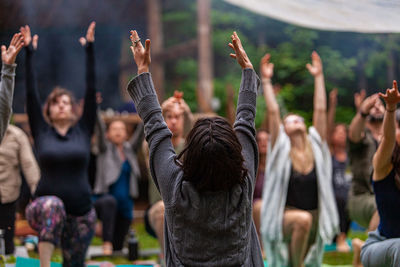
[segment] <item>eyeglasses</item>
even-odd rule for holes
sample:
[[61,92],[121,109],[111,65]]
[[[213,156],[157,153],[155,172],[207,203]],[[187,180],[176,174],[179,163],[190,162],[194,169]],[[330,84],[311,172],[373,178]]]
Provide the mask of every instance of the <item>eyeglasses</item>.
[[284,122],[285,123],[304,123],[304,118],[297,116],[290,116],[286,118]]

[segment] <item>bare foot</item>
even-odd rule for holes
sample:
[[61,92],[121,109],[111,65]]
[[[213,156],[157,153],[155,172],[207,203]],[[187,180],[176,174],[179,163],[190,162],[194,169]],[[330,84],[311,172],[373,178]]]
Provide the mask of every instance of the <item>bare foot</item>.
[[336,248],[338,252],[348,252],[350,251],[350,247],[346,241],[346,235],[345,233],[341,233],[337,236],[336,241]]
[[107,241],[106,240],[103,244],[102,249],[103,247],[103,255],[109,256],[112,255],[113,251],[113,247],[111,242]]
[[353,266],[356,267],[363,267],[362,263],[360,258],[361,248],[364,243],[365,242],[357,238],[354,238],[352,241],[352,245],[354,254],[353,259]]

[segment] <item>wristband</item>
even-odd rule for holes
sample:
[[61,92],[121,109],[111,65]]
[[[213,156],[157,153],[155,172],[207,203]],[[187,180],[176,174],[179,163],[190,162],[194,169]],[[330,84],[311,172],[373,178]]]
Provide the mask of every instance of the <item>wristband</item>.
[[386,108],[386,112],[391,112],[389,113],[394,112],[396,111],[396,108],[395,108],[392,110],[390,110]]
[[360,110],[359,112],[362,118],[366,118],[369,114],[370,113],[364,113]]

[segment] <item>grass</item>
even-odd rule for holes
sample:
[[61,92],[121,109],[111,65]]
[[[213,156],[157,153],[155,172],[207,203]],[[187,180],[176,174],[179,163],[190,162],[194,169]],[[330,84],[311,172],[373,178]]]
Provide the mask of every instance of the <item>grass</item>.
[[[146,249],[150,249],[159,248],[158,240],[147,234],[143,223],[137,223],[132,225],[132,226],[136,233],[137,237],[139,241],[139,249],[143,250]],[[352,264],[353,252],[346,253],[336,252],[326,252],[324,255],[323,263],[331,265],[341,265]],[[109,257],[104,256],[98,257],[92,260],[101,261],[108,261],[114,264],[132,264],[126,257],[118,256],[113,256]],[[349,239],[355,238],[359,238],[362,240],[366,240],[367,236],[366,232],[358,232],[350,231],[348,237]],[[52,256],[52,262],[62,262],[62,255],[60,249],[56,249]],[[102,240],[98,237],[94,237],[90,245],[97,246],[102,246]],[[29,252],[29,256],[33,258],[38,258],[38,254],[35,252]],[[7,263],[15,263],[15,257],[10,257],[7,261]],[[150,258],[141,258],[142,260],[146,260],[150,259],[157,260],[157,256],[154,256]]]
[[[159,248],[158,240],[146,233],[145,227],[143,223],[138,223],[136,224],[132,224],[132,228],[135,230],[139,243],[139,249],[143,250],[144,249]],[[93,260],[98,261],[108,261],[114,264],[129,264],[133,263],[125,257],[121,256],[103,256],[99,257],[93,258]],[[54,252],[52,256],[51,261],[61,263],[62,261],[62,252],[58,247]],[[94,246],[101,246],[103,242],[100,237],[95,236],[92,240],[91,245]],[[34,258],[39,258],[38,252],[33,251],[29,251],[29,257]],[[150,259],[157,260],[157,256],[146,258],[139,258],[142,260],[148,260]],[[11,257],[6,263],[15,263],[15,258]]]

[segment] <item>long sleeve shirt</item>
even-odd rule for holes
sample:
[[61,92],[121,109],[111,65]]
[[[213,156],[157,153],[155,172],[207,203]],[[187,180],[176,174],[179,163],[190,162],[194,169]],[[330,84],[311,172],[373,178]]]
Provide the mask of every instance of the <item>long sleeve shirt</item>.
[[2,140],[8,125],[12,109],[12,105],[13,95],[15,80],[15,74],[16,64],[9,65],[3,63],[1,72],[0,91],[0,144]]
[[0,202],[3,204],[12,202],[18,199],[20,192],[20,187],[22,182],[21,173],[22,172],[33,194],[35,190],[40,177],[40,172],[34,155],[32,151],[32,148],[27,136],[21,129],[13,125],[9,125],[4,136],[3,142],[0,147]]
[[150,154],[150,168],[153,179],[160,192],[165,205],[164,237],[165,241],[165,258],[167,266],[264,266],[258,239],[252,218],[252,200],[258,163],[258,152],[255,137],[254,120],[256,107],[256,92],[259,80],[253,69],[244,69],[242,75],[242,81],[239,94],[237,113],[234,129],[242,146],[242,153],[248,173],[244,183],[233,186],[230,191],[199,193],[190,182],[183,180],[183,172],[181,167],[175,164],[174,159],[176,155],[171,142],[171,134],[163,118],[151,78],[149,73],[140,74],[129,83],[128,91],[133,99],[139,115],[144,122],[146,138],[149,144]]
[[31,130],[35,143],[38,161],[41,171],[41,178],[34,196],[53,195],[59,197],[63,202],[67,213],[76,216],[80,216],[86,214],[92,208],[91,199],[91,191],[88,180],[87,174],[90,152],[90,140],[93,133],[96,116],[97,105],[95,98],[95,85],[94,54],[93,43],[88,43],[86,50],[86,88],[83,114],[77,123],[70,128],[65,135],[59,134],[56,129],[46,122],[43,115],[38,91],[35,85],[32,63],[33,51],[30,47],[27,50],[26,56],[27,94],[27,111]]

